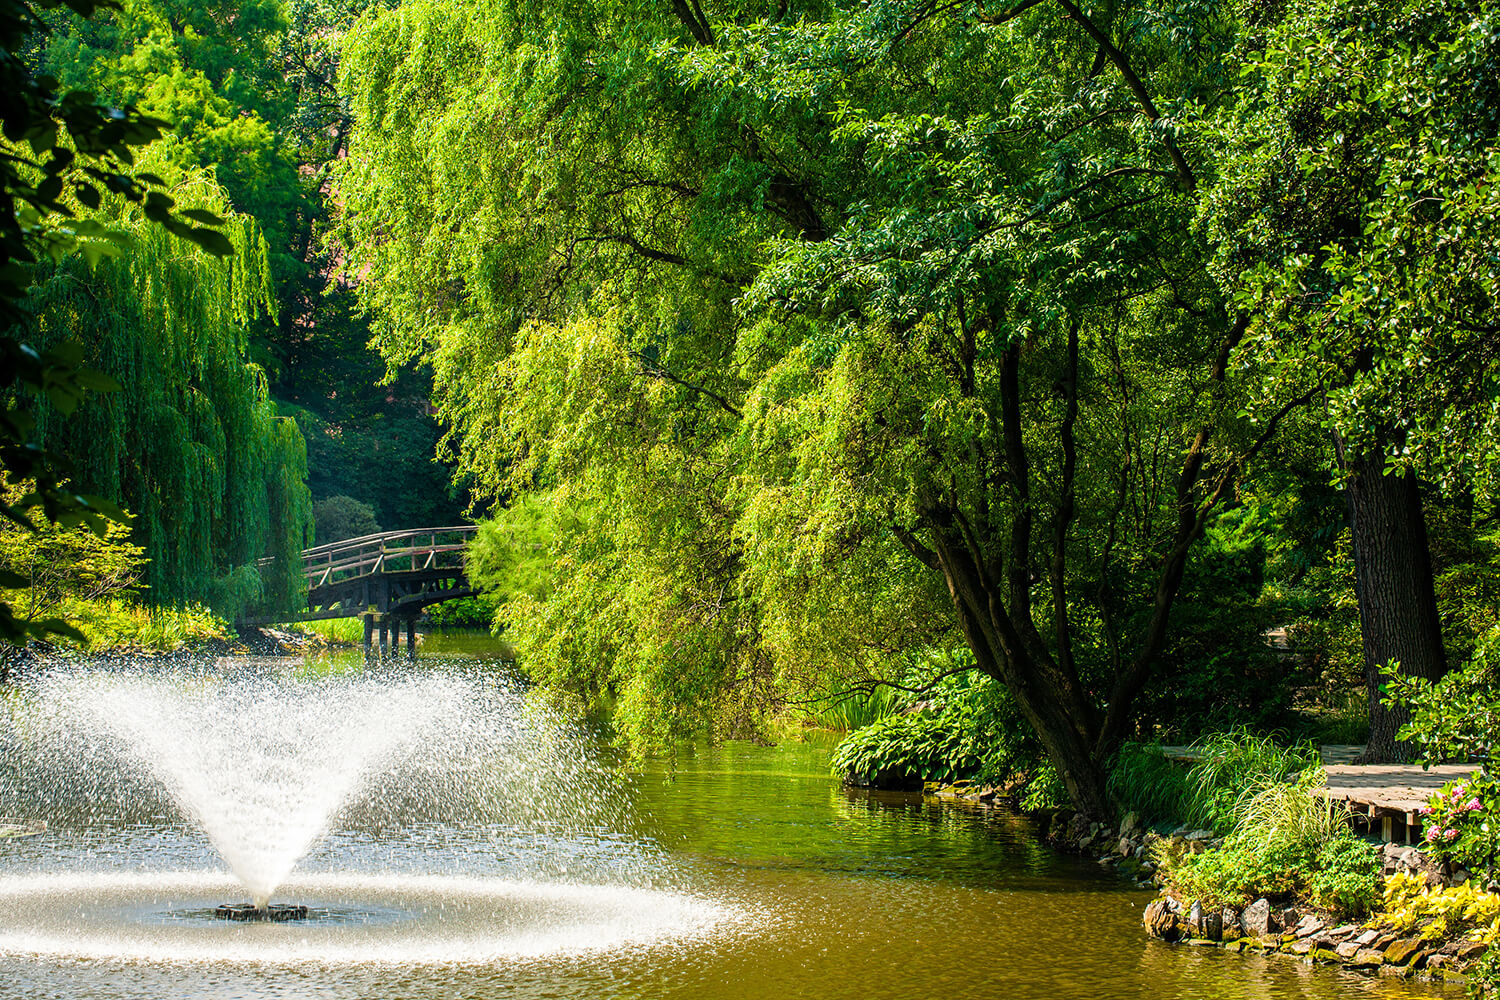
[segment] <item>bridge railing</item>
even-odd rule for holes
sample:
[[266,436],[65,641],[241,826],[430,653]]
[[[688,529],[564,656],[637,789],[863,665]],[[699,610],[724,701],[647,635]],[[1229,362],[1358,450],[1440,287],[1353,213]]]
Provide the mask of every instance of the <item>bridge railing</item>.
[[347,579],[375,573],[457,568],[462,565],[462,552],[478,528],[472,525],[453,526],[384,532],[317,546],[302,552],[304,573],[310,589]]

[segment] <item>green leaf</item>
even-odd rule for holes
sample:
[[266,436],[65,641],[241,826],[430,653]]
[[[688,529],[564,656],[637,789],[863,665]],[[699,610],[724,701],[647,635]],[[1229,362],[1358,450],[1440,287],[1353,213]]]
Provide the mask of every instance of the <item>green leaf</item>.
[[222,226],[225,220],[211,212],[200,209],[187,209],[180,213],[181,217],[208,226]]
[[209,253],[221,257],[233,256],[234,251],[233,244],[221,233],[216,230],[204,228],[196,228],[181,234],[196,243]]

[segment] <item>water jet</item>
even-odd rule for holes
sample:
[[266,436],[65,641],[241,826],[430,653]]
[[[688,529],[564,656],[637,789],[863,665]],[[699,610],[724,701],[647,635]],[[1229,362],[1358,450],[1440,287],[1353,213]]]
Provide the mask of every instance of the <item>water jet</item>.
[[64,669],[30,679],[0,715],[0,736],[8,745],[0,772],[0,815],[34,817],[51,831],[36,857],[94,858],[69,873],[47,863],[34,873],[0,872],[0,957],[19,954],[154,963],[401,963],[529,961],[564,953],[664,944],[703,935],[731,920],[731,910],[684,893],[642,887],[642,856],[633,842],[616,838],[624,802],[615,773],[597,763],[583,735],[501,676],[457,667],[358,669],[345,673],[307,671],[295,660],[239,666],[225,661],[189,669]]

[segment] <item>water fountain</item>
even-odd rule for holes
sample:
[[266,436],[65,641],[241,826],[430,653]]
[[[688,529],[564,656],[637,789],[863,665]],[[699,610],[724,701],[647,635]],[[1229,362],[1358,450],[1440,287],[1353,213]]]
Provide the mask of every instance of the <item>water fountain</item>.
[[[51,848],[37,847],[35,870],[0,874],[0,954],[158,962],[497,962],[576,952],[677,942],[713,932],[736,918],[729,908],[685,892],[653,887],[649,859],[632,839],[617,837],[622,799],[611,771],[596,764],[577,734],[513,687],[483,672],[427,667],[305,677],[299,666],[283,663],[260,669],[84,669],[53,672],[20,687],[1,726],[0,815],[15,813],[49,822]],[[201,864],[216,855],[229,871]]]

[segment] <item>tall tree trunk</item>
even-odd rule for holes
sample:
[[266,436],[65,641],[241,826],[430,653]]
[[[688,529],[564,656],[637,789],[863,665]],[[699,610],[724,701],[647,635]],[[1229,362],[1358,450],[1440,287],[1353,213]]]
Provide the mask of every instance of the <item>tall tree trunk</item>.
[[1415,475],[1385,474],[1384,456],[1377,452],[1346,461],[1349,474],[1346,493],[1351,530],[1371,729],[1366,758],[1371,763],[1409,760],[1412,748],[1398,741],[1396,733],[1407,717],[1404,711],[1387,708],[1380,700],[1381,668],[1396,660],[1405,675],[1437,680],[1446,670],[1423,508]]

